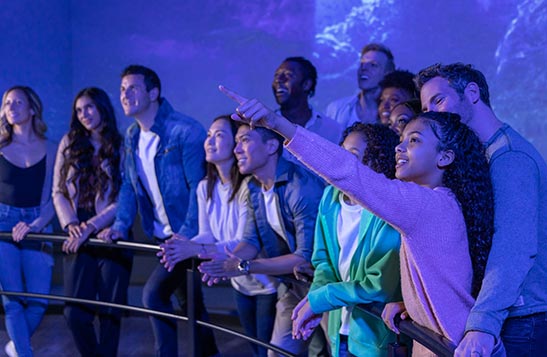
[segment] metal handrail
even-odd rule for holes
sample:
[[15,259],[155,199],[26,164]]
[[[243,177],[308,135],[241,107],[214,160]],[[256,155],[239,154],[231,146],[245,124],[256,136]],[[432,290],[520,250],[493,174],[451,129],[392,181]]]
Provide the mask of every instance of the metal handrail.
[[[195,325],[200,325],[214,329],[234,335],[287,356],[294,356],[293,354],[280,348],[242,334],[236,331],[220,326],[192,318],[179,315],[166,313],[135,306],[110,303],[101,301],[72,298],[63,296],[1,291],[0,295],[15,295],[35,297],[72,302],[112,307],[186,321],[189,321],[192,329],[191,333],[195,338]],[[456,346],[448,339],[408,319],[399,321],[398,327],[402,333],[423,345],[439,356],[453,356]],[[95,238],[91,238],[86,241],[87,246],[97,246],[120,249],[128,249],[136,251],[157,253],[160,249],[158,245],[119,240],[113,243],[108,243]],[[30,233],[24,238],[28,240],[47,241],[55,243],[63,243],[68,237],[54,234]],[[381,319],[384,303],[371,303],[356,305],[359,309],[377,318]],[[188,290],[192,289],[191,284],[200,283],[194,278],[195,270],[188,270]],[[310,285],[299,280],[287,278],[287,276],[281,276],[282,280],[292,283]],[[11,232],[0,232],[0,240],[12,239]],[[188,311],[194,310],[189,307],[193,303],[193,299],[188,298]],[[195,346],[189,346],[193,353]]]
[[[157,253],[160,249],[158,245],[121,240],[118,240],[112,243],[108,243],[96,238],[89,238],[85,243],[86,246],[97,246],[120,249],[130,249],[136,251]],[[25,240],[40,241],[47,241],[62,244],[69,238],[65,235],[62,235],[46,233],[30,233],[25,236]],[[0,232],[0,239],[8,240],[12,240],[12,232]]]
[[[60,295],[44,294],[20,292],[12,292],[0,290],[0,295],[11,296],[16,296],[27,297],[59,301],[68,302],[106,307],[117,308],[129,311],[142,313],[155,316],[174,319],[184,321],[189,321],[188,317],[180,315],[168,313],[136,306],[130,305],[119,304],[101,301],[68,297]],[[282,349],[264,342],[245,335],[237,331],[221,326],[199,320],[196,320],[197,325],[203,326],[233,335],[237,336],[250,342],[275,351],[287,356],[294,356],[294,355]]]
[[[31,297],[92,305],[117,308],[129,311],[139,312],[156,316],[175,319],[189,322],[190,328],[190,341],[193,341],[188,346],[189,356],[198,356],[197,335],[197,325],[203,326],[233,335],[271,350],[284,356],[293,357],[297,356],[281,348],[251,337],[245,335],[237,331],[207,322],[196,319],[193,305],[194,287],[201,282],[195,279],[196,269],[187,270],[187,289],[190,291],[187,300],[189,316],[185,316],[158,311],[136,306],[119,304],[95,300],[90,300],[57,295],[4,291],[0,289],[0,295]],[[120,249],[129,249],[144,252],[150,252],[157,253],[160,249],[158,245],[125,241],[117,241],[113,243],[107,243],[101,240],[94,238],[89,238],[85,244],[89,246],[97,246]],[[62,244],[68,237],[54,234],[34,233],[29,233],[24,240],[45,241]],[[0,240],[12,240],[12,236],[11,232],[0,232]]]
[[[417,341],[437,355],[444,357],[452,357],[456,348],[453,342],[441,335],[408,319],[409,320],[399,320],[398,325],[397,325],[401,333]],[[381,315],[384,308],[385,304],[377,302],[376,303],[360,304],[355,307],[381,320]]]
[[[401,320],[397,319],[396,324],[401,332],[405,335],[415,340],[439,356],[452,357],[457,346],[451,341],[445,337],[429,329],[418,324],[410,319]],[[381,320],[381,317],[385,304],[378,302],[374,302],[372,303],[355,305],[357,308],[370,315]],[[277,277],[288,283],[310,287],[311,283],[306,281],[298,280],[287,275]]]

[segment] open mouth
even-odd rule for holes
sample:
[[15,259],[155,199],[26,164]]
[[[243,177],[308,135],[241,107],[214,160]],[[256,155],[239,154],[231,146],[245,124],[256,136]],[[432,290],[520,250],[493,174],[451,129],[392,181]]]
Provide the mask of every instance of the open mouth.
[[397,158],[396,163],[396,168],[399,168],[406,164],[408,161],[407,159],[399,158]]

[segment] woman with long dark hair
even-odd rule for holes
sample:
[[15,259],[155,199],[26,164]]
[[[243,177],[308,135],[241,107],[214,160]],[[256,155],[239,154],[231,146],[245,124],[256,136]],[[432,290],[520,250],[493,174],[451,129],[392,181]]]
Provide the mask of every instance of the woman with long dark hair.
[[[63,137],[59,146],[55,168],[53,195],[54,204],[61,226],[68,234],[68,238],[63,245],[63,250],[67,255],[64,262],[65,294],[72,297],[118,303],[126,303],[128,286],[132,260],[131,253],[118,249],[82,246],[92,234],[97,234],[101,239],[100,231],[110,226],[113,222],[117,205],[117,197],[121,184],[121,148],[122,138],[118,130],[113,107],[107,94],[99,88],[90,87],[82,90],[76,95],[73,105],[69,132]],[[66,303],[64,314],[81,356],[116,355],[120,333],[121,313],[118,309],[100,307],[99,314],[100,333],[98,339],[93,325],[95,307]]]
[[[48,229],[48,224],[55,214],[51,200],[52,176],[56,145],[45,139],[46,126],[42,118],[42,104],[37,94],[31,88],[24,86],[13,86],[3,94],[0,116],[0,231],[12,232],[12,241],[0,240],[0,287],[5,291],[49,294],[53,262],[51,254],[51,244],[25,240],[25,236],[30,232],[41,232]],[[4,350],[8,356],[32,356],[31,337],[41,321],[47,306],[47,300],[3,295],[2,300],[4,306],[6,327],[10,340]]]

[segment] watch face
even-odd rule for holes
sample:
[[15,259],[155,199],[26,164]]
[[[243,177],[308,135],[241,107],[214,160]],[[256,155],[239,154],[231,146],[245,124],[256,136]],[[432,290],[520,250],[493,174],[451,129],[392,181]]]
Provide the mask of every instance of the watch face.
[[242,260],[238,265],[238,270],[247,274],[249,273],[249,261],[245,260]]

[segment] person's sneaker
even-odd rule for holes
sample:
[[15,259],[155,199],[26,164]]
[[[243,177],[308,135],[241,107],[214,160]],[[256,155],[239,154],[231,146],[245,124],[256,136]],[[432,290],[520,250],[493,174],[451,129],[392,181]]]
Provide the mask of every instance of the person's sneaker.
[[4,350],[8,357],[17,357],[18,355],[15,348],[14,342],[11,339],[5,346]]

